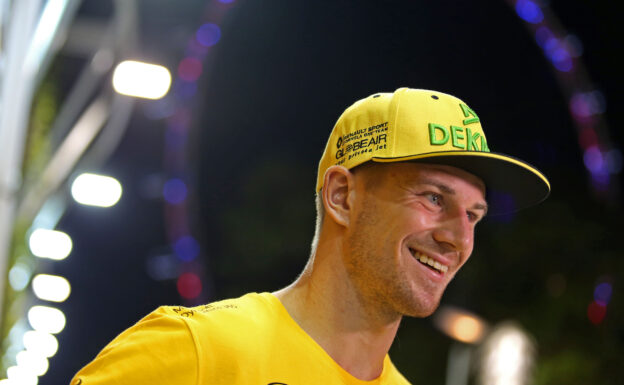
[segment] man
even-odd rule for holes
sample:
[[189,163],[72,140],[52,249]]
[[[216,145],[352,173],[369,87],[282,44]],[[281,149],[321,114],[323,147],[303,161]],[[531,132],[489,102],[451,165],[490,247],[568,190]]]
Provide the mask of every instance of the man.
[[161,307],[113,340],[92,362],[76,375],[72,384],[366,384],[409,384],[391,363],[387,354],[403,316],[426,317],[436,309],[447,285],[472,253],[474,227],[489,211],[496,212],[500,209],[485,201],[486,188],[510,195],[517,209],[537,203],[547,197],[551,188],[546,178],[532,166],[511,157],[490,152],[478,116],[461,100],[441,92],[401,88],[392,93],[376,94],[357,102],[345,111],[334,127],[319,165],[317,181],[317,228],[310,258],[303,272],[293,284],[274,293],[248,294],[242,297],[193,308]]

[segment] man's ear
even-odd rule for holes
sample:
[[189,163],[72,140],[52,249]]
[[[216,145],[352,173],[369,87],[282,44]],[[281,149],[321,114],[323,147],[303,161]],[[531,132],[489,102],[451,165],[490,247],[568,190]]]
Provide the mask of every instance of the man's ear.
[[342,166],[330,166],[325,173],[322,193],[323,202],[326,213],[338,224],[344,226],[349,226],[350,212],[352,208],[353,195],[355,194],[355,182],[353,174],[349,170]]

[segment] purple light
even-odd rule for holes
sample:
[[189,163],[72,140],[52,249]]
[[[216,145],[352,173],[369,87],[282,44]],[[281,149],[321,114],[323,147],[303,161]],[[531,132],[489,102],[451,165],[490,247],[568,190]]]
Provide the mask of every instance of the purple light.
[[163,189],[163,195],[166,201],[171,204],[178,204],[182,202],[186,199],[187,193],[187,188],[184,182],[179,179],[175,178],[169,180],[164,184]]
[[555,37],[548,27],[543,26],[539,28],[538,28],[535,36],[537,44],[542,48],[545,49],[546,44],[552,39]]
[[599,172],[591,173],[591,178],[592,184],[596,190],[601,191],[607,191],[609,187],[610,179],[609,175],[608,173],[603,171],[604,172]]
[[538,24],[543,20],[544,16],[539,6],[530,0],[518,0],[515,5],[515,9],[519,17],[527,22],[534,24]]
[[603,156],[600,150],[595,146],[593,146],[588,148],[585,152],[583,157],[586,168],[592,173],[601,173],[604,169],[604,165],[605,167]]
[[218,1],[225,4],[229,4],[234,2],[234,0],[220,0]]
[[584,118],[588,117],[592,115],[591,111],[590,106],[586,99],[585,94],[581,93],[577,93],[572,96],[570,103],[570,108],[572,112],[575,116]]
[[174,243],[173,247],[179,259],[183,261],[189,262],[195,259],[199,255],[200,247],[198,242],[191,236],[183,236]]
[[199,43],[205,47],[209,47],[215,45],[219,40],[221,36],[220,28],[216,25],[211,23],[207,23],[202,25],[199,29],[196,34],[196,38]]
[[567,72],[571,70],[573,65],[571,57],[567,50],[560,46],[550,54],[549,57],[556,69],[563,72]]
[[570,102],[570,107],[574,115],[580,118],[587,118],[594,115],[604,113],[605,109],[605,100],[603,94],[599,91],[593,91],[584,93],[578,92],[573,95]]
[[191,57],[187,57],[180,62],[178,66],[178,74],[180,78],[188,82],[193,82],[198,79],[202,72],[202,64],[200,60]]
[[606,282],[604,282],[597,285],[594,291],[594,300],[599,304],[603,306],[607,306],[610,301],[612,293],[612,285]]

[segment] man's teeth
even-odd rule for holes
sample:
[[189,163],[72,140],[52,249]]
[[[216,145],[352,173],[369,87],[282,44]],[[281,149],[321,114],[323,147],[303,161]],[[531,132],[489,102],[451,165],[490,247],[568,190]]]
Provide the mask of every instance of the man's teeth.
[[417,259],[422,263],[434,268],[435,269],[444,273],[448,271],[448,266],[440,264],[440,263],[429,257],[416,251],[415,250],[414,254]]

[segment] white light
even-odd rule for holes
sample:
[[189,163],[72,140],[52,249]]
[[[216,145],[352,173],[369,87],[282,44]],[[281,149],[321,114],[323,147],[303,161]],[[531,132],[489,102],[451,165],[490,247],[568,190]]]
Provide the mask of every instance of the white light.
[[44,306],[33,306],[28,312],[28,319],[31,326],[34,330],[54,334],[58,333],[64,329],[66,320],[63,312],[55,308]]
[[32,286],[36,296],[43,300],[58,302],[62,302],[66,300],[70,294],[71,288],[69,282],[64,277],[44,274],[39,274],[33,278]]
[[26,372],[31,373],[37,376],[43,376],[47,371],[49,366],[47,358],[43,356],[30,351],[22,351],[17,354],[16,358],[17,366],[21,368],[25,369]]
[[27,385],[37,385],[38,381],[37,376],[29,372],[25,369],[21,367],[17,366],[12,366],[7,369],[7,376],[9,380],[10,380],[12,384]]
[[163,66],[134,61],[124,61],[117,65],[114,71],[112,80],[114,89],[120,94],[137,97],[151,99],[160,99],[168,92],[171,82],[171,76],[168,70]]
[[108,207],[112,206],[118,202],[122,194],[122,186],[117,180],[111,177],[87,173],[84,173],[77,177],[72,184],[71,193],[74,199],[79,203],[86,205],[104,207]]
[[8,276],[11,287],[16,291],[20,291],[24,289],[28,284],[30,280],[31,272],[30,268],[26,265],[18,262],[10,270]]
[[483,357],[479,383],[486,385],[524,385],[530,383],[534,359],[534,345],[529,336],[518,326],[510,323],[497,327],[488,337],[483,346]]
[[73,246],[71,239],[67,234],[59,231],[43,229],[36,229],[31,235],[29,239],[29,246],[32,253],[37,257],[46,258],[57,260],[62,260],[68,256]]
[[57,352],[58,348],[58,342],[56,338],[52,335],[48,333],[39,331],[29,331],[24,334],[23,339],[23,344],[26,350],[39,354],[45,357],[51,357]]

